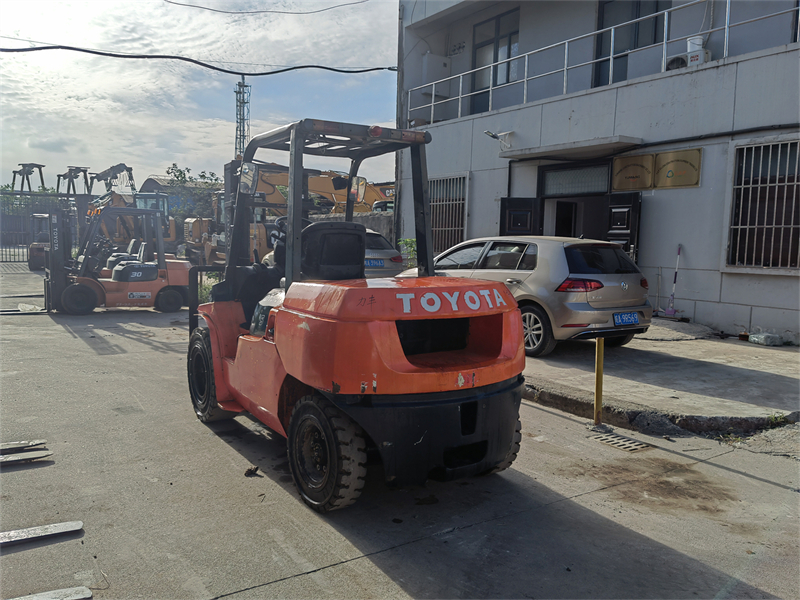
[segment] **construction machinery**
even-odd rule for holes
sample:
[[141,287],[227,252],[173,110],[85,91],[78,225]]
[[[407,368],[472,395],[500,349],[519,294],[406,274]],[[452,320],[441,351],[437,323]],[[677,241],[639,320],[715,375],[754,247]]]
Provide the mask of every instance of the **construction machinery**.
[[[189,391],[194,412],[205,423],[247,412],[287,440],[288,461],[295,484],[304,502],[319,513],[338,509],[355,502],[364,485],[368,455],[381,460],[387,483],[394,485],[420,484],[430,477],[445,480],[504,470],[515,460],[521,439],[519,413],[525,362],[520,311],[504,283],[435,276],[431,243],[431,227],[425,154],[430,133],[306,119],[254,137],[248,144],[237,176],[226,266],[194,267],[190,274],[190,336],[187,361]],[[344,222],[307,222],[302,216],[307,177],[303,167],[304,154],[349,159],[348,190],[363,160],[405,149],[410,151],[417,250],[418,278],[364,279],[366,228],[352,221],[355,197],[346,200]],[[257,191],[261,166],[253,161],[257,150],[287,150],[289,159],[287,216],[278,223],[274,268],[254,263],[249,244],[249,216],[264,203]],[[211,301],[198,306],[198,273],[220,271],[224,279],[211,288]]]
[[[107,207],[92,217],[80,244],[77,257],[72,260],[71,253],[73,233],[68,213],[62,210],[49,214],[50,246],[46,251],[45,303],[47,310],[79,315],[91,313],[97,306],[114,307],[152,307],[163,312],[179,311],[188,299],[189,263],[165,252],[162,227],[163,215],[157,210],[116,207]],[[124,253],[119,248],[103,234],[102,225],[105,217],[113,219],[122,219],[132,224],[132,237]]]

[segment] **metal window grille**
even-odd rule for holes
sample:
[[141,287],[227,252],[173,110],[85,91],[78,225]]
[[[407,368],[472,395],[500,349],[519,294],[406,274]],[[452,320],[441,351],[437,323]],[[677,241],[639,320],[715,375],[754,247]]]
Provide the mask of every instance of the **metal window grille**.
[[434,255],[440,253],[465,239],[467,196],[467,183],[468,179],[466,175],[429,179],[429,190],[431,209],[432,242]]
[[797,268],[800,261],[800,182],[798,178],[798,142],[789,142],[741,147],[736,149],[736,169],[727,261],[728,265],[737,266],[787,268]]

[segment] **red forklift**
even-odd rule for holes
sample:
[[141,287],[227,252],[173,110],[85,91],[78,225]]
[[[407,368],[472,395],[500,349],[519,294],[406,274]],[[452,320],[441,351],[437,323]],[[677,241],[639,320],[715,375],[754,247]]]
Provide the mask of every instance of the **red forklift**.
[[[187,361],[189,391],[194,411],[202,422],[231,418],[245,411],[287,440],[288,458],[295,485],[306,505],[321,513],[351,505],[363,490],[368,455],[379,457],[389,485],[423,484],[429,478],[447,480],[503,470],[512,464],[521,441],[519,414],[525,362],[520,311],[504,283],[434,276],[425,149],[430,133],[306,119],[254,137],[246,149],[231,198],[233,212],[226,266],[194,266],[190,275],[190,338]],[[364,279],[366,229],[353,221],[353,198],[348,199],[344,222],[309,222],[301,217],[308,175],[303,167],[304,154],[348,159],[350,184],[364,159],[410,149],[417,248],[418,278]],[[255,263],[249,245],[250,220],[261,202],[255,192],[261,166],[254,156],[259,149],[289,152],[288,215],[278,220],[274,268]],[[211,302],[197,305],[197,274],[220,270],[224,278],[211,289]]]
[[[55,310],[75,315],[90,314],[97,306],[114,307],[151,307],[163,312],[176,312],[188,303],[188,281],[190,264],[165,252],[162,225],[162,213],[158,210],[114,207],[110,206],[97,211],[91,218],[75,259],[71,257],[72,247],[64,241],[73,238],[68,212],[54,211],[50,216],[50,248],[46,250],[45,302],[48,312]],[[107,222],[125,222],[133,225],[129,244],[123,251],[104,235],[103,226]]]

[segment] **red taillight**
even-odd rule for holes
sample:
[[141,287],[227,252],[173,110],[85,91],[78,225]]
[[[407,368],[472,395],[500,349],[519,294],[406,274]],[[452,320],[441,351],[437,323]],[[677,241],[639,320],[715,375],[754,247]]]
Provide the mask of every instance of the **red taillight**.
[[403,260],[401,255],[399,255],[391,257],[391,262],[402,263]]
[[648,288],[649,290],[649,286],[646,278],[641,278],[640,282],[640,286],[647,290]]
[[375,125],[374,126],[370,126],[368,129],[368,134],[372,137],[380,137],[382,133],[383,132],[382,127]]
[[597,290],[604,287],[602,283],[596,280],[567,278],[557,287],[555,291],[560,292],[588,292]]

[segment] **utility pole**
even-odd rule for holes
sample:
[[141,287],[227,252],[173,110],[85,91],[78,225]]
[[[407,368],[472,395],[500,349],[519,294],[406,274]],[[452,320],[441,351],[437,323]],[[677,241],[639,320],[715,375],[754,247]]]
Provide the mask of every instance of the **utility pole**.
[[251,86],[245,83],[245,76],[241,75],[241,80],[235,88],[236,104],[236,128],[235,159],[240,159],[243,155],[250,137],[250,106],[249,108]]

